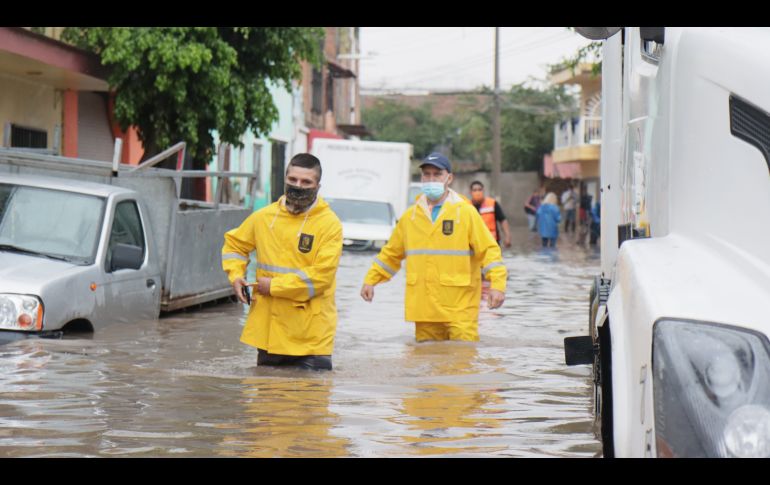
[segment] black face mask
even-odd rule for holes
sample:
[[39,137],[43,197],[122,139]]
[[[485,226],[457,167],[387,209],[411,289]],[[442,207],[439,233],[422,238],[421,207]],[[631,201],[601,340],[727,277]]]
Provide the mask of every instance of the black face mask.
[[316,198],[318,190],[318,187],[310,188],[302,188],[297,186],[291,185],[287,183],[284,190],[285,192],[287,207],[286,205],[287,210],[293,214],[297,214],[302,212],[312,205]]

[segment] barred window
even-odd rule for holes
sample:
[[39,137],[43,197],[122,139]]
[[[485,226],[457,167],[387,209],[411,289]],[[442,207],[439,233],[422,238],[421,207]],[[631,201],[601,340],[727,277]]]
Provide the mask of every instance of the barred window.
[[11,124],[10,143],[10,147],[45,149],[47,148],[47,131],[23,127],[15,124]]

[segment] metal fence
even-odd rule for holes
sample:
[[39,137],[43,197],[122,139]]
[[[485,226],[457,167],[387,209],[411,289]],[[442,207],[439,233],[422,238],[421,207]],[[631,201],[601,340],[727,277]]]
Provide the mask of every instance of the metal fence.
[[580,117],[562,121],[554,126],[554,149],[573,147],[581,145],[601,144],[601,117]]

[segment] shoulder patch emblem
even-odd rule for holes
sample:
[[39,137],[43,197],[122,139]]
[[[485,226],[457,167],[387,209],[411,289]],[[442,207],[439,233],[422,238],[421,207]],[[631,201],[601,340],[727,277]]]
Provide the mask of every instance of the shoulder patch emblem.
[[453,232],[453,225],[454,221],[452,220],[444,220],[443,223],[442,227],[442,231],[444,235],[451,235]]
[[314,239],[314,235],[305,234],[301,232],[298,245],[298,250],[303,253],[307,253],[311,251]]

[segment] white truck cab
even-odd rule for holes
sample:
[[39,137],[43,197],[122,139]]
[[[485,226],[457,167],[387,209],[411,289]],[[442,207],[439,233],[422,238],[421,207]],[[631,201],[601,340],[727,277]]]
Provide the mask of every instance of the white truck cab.
[[605,457],[770,457],[770,321],[767,310],[770,294],[770,109],[770,28],[657,28],[577,28],[587,37],[604,39],[602,62],[603,140],[601,155],[601,267],[590,296],[589,337],[565,340],[569,363],[594,363],[596,411]]

